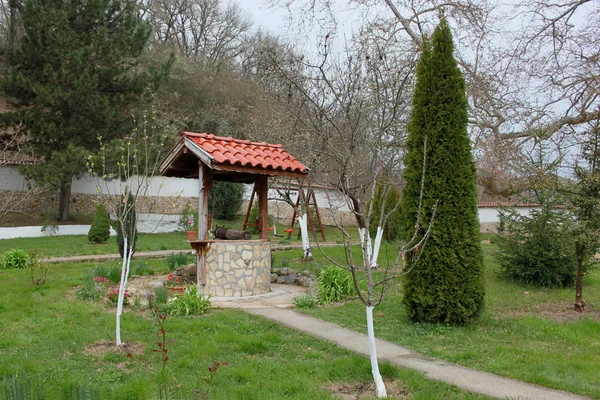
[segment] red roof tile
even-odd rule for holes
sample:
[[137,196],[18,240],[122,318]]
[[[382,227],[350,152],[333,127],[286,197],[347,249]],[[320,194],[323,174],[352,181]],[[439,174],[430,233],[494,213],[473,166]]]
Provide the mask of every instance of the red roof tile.
[[246,140],[236,139],[229,137],[220,137],[212,134],[188,132],[180,132],[182,136],[192,141],[199,146],[218,163],[277,170],[307,173],[309,169],[290,154],[279,144],[268,144],[264,142],[257,143]]

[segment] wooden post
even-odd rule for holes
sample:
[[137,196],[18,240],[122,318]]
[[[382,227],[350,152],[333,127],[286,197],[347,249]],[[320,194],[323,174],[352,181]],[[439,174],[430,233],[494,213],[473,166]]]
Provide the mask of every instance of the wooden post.
[[[212,186],[212,176],[209,169],[199,160],[199,174],[198,178],[199,184],[198,224],[198,235],[197,240],[208,240],[208,194]],[[206,284],[206,272],[205,263],[207,246],[201,246],[198,252],[197,277],[198,285],[201,286]]]
[[261,175],[256,179],[255,184],[256,191],[258,195],[259,213],[262,222],[260,234],[260,239],[268,239],[268,177],[265,175]]

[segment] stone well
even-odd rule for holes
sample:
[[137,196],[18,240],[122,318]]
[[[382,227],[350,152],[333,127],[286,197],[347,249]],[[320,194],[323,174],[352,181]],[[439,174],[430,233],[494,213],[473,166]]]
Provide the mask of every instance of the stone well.
[[204,293],[219,296],[238,297],[264,294],[270,292],[271,252],[268,240],[219,240],[212,242],[206,251],[206,259],[205,263],[206,277],[204,288]]

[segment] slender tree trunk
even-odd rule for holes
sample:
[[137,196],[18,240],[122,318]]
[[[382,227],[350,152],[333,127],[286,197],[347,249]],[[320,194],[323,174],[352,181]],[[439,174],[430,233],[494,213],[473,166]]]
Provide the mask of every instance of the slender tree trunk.
[[372,265],[372,243],[369,231],[366,227],[359,227],[359,236],[361,243],[361,248],[363,255],[363,259],[365,262],[365,267]]
[[59,200],[58,221],[64,221],[68,220],[69,216],[70,207],[71,187],[71,183],[70,178],[68,182],[61,182],[59,190]]
[[576,280],[575,285],[575,299],[574,310],[578,312],[583,312],[585,308],[585,303],[583,299],[583,284],[584,266],[584,262],[585,246],[579,242],[576,246],[577,268]]
[[386,398],[387,394],[385,386],[379,371],[378,364],[376,347],[374,330],[373,323],[373,306],[366,306],[367,326],[368,330],[369,352],[373,378],[376,386],[376,394],[378,398]]
[[116,346],[122,346],[121,336],[121,332],[120,325],[125,291],[125,287],[127,278],[128,262],[131,259],[130,252],[128,249],[128,238],[124,236],[124,245],[123,260],[119,290],[118,298],[117,302],[116,321]]

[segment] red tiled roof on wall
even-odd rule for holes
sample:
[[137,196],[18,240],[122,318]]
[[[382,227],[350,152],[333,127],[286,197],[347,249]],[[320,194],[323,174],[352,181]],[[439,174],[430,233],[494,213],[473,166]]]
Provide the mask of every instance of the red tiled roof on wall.
[[199,146],[217,163],[244,166],[304,173],[308,172],[308,168],[291,155],[279,144],[270,144],[263,142],[258,143],[247,140],[236,139],[229,137],[220,137],[212,134],[188,132],[180,132],[182,136],[192,141]]

